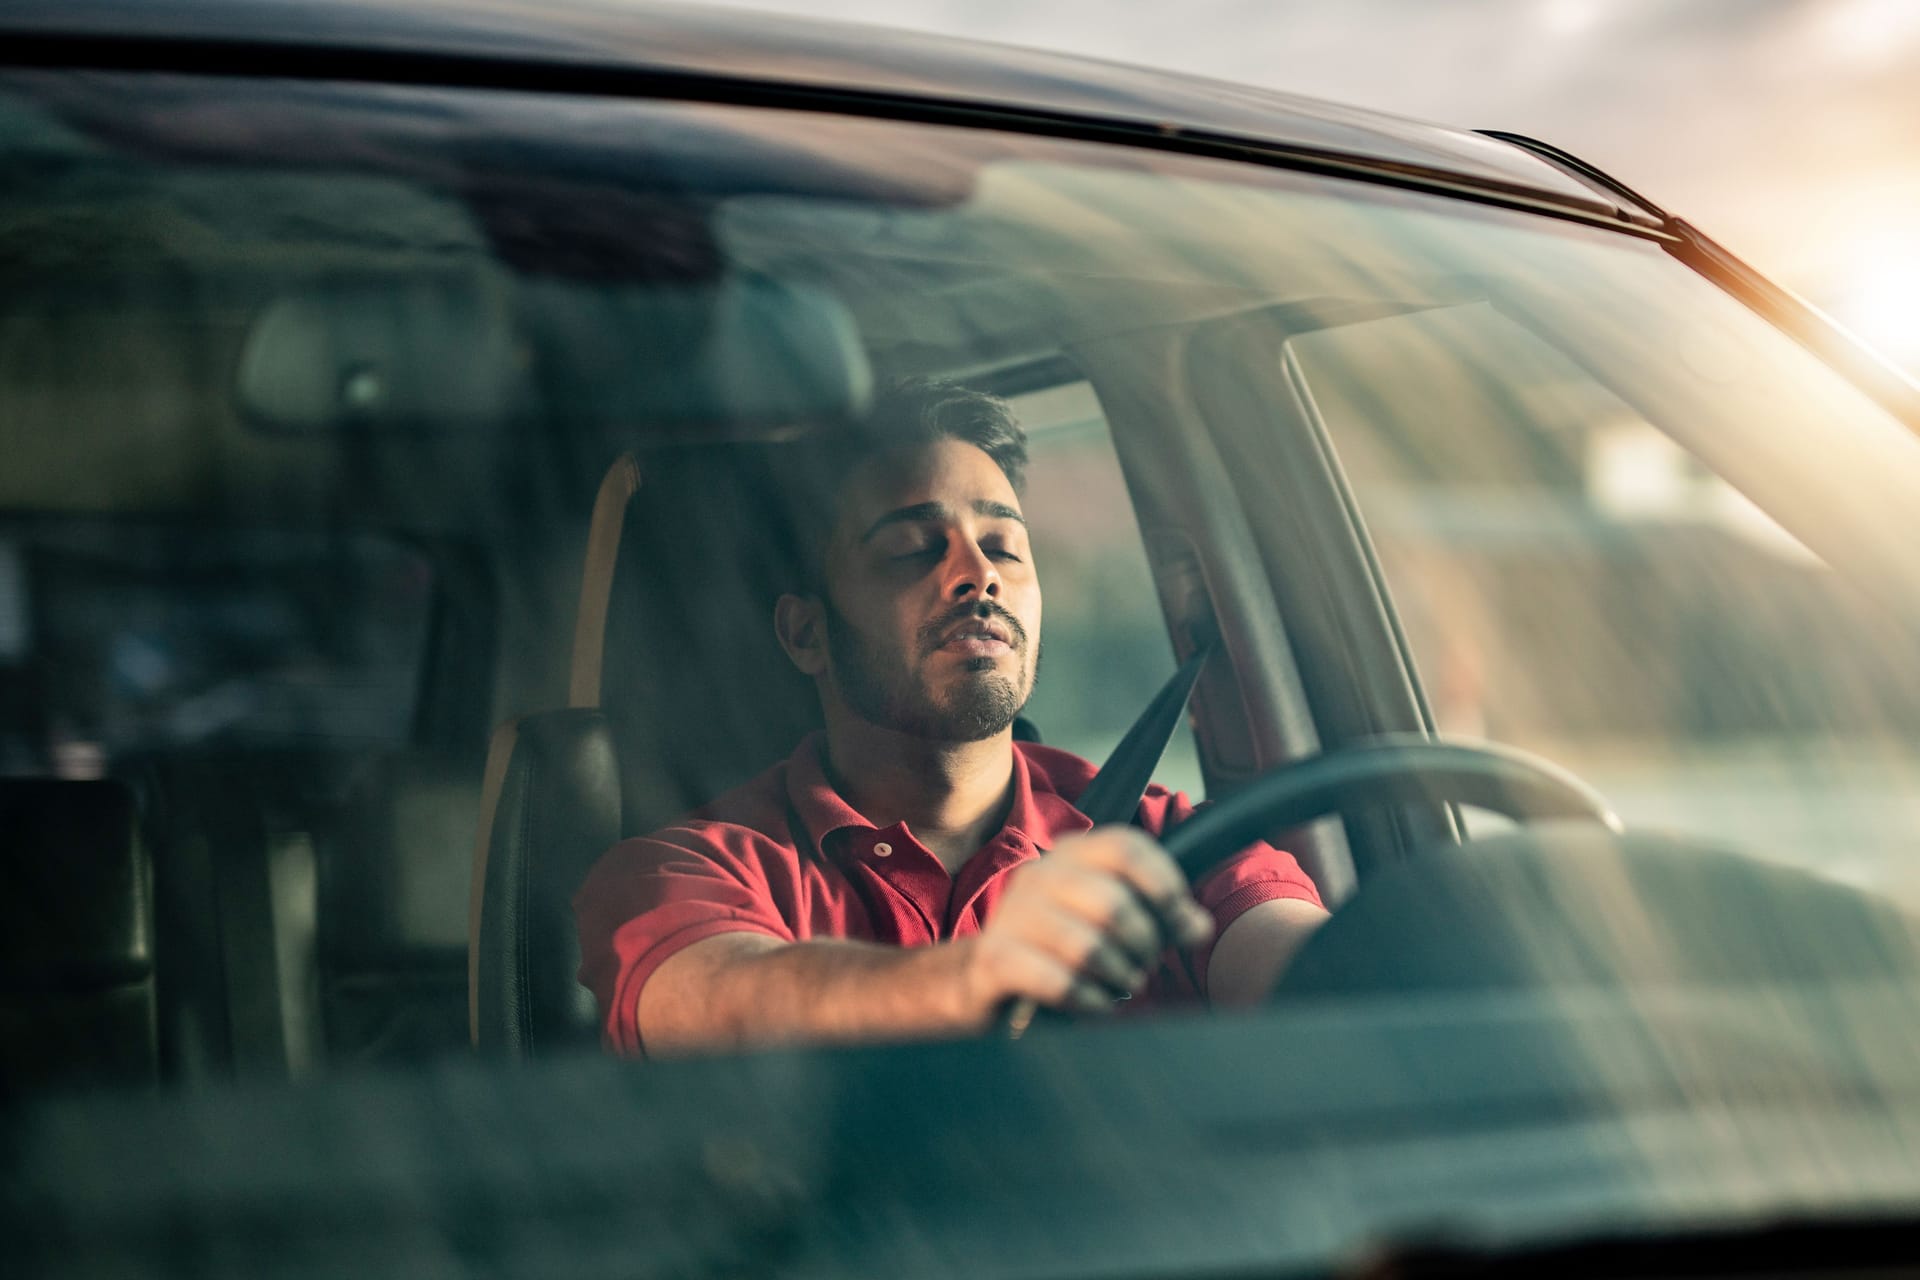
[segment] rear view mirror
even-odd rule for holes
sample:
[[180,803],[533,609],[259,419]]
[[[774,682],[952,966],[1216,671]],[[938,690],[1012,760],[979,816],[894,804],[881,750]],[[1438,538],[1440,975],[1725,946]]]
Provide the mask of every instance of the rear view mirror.
[[786,428],[859,418],[871,398],[872,374],[850,312],[826,292],[755,277],[726,277],[711,283],[602,286],[571,281],[536,280],[514,284],[467,272],[447,276],[334,280],[282,296],[262,311],[246,338],[239,366],[237,396],[243,416],[266,429],[304,433],[367,430],[383,433],[488,432],[523,424],[543,430],[615,432],[632,437],[778,436]]
[[502,284],[471,274],[455,276],[334,280],[279,297],[257,317],[245,340],[239,365],[237,394],[243,416],[260,427],[293,432],[329,432],[350,428],[395,431],[475,430],[502,425],[516,402],[522,370]]

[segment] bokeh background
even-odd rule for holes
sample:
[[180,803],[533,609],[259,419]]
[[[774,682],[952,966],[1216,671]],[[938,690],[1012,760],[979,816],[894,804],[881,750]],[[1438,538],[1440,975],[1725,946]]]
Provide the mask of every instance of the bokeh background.
[[1540,137],[1590,161],[1711,234],[1774,279],[1812,301],[1910,373],[1920,373],[1920,0],[1188,0],[1156,3],[1058,0],[703,0],[708,3],[881,24],[1145,64],[1359,105],[1467,128],[1501,128]]

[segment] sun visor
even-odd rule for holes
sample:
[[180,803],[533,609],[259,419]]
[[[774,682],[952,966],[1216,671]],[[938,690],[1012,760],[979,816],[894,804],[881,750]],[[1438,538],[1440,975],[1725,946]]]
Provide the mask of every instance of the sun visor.
[[283,296],[262,312],[248,335],[239,365],[238,398],[246,419],[266,429],[305,433],[361,429],[387,433],[488,432],[521,426],[659,438],[776,436],[789,428],[859,418],[871,398],[872,373],[851,314],[839,300],[823,292],[756,277],[729,277],[708,284],[608,285],[546,279],[513,284],[469,275],[429,280],[335,281]]

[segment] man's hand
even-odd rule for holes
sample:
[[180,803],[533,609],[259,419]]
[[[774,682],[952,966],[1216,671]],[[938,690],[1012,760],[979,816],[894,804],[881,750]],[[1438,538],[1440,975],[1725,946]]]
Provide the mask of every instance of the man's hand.
[[1008,1000],[1027,1000],[1044,1006],[1087,1012],[1111,1011],[1115,998],[1141,991],[1167,947],[1204,944],[1214,931],[1211,917],[1194,901],[1180,869],[1155,841],[1132,827],[1108,826],[1062,840],[1050,853],[1013,871],[1007,888],[980,934],[968,944],[962,976],[966,1004],[983,1023]]

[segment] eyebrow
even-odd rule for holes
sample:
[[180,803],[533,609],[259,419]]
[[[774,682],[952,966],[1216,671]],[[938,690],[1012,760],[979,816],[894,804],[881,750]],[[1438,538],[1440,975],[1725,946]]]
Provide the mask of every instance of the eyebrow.
[[[934,522],[949,518],[949,508],[941,502],[926,502],[896,509],[881,516],[862,534],[860,541],[865,543],[886,527],[897,524]],[[988,518],[1012,520],[1024,527],[1028,524],[1020,511],[1004,503],[983,499],[974,501],[971,506],[975,514]]]

